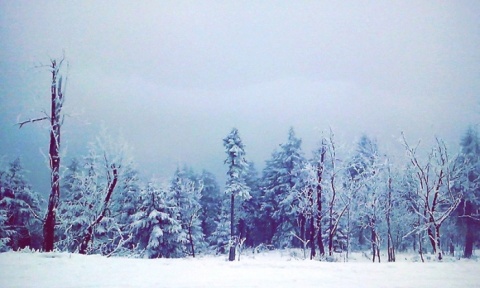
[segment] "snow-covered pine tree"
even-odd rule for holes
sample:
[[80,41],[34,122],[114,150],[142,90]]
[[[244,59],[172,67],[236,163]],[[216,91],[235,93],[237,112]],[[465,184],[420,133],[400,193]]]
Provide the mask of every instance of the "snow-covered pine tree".
[[123,166],[122,172],[119,178],[116,191],[112,196],[112,201],[110,211],[115,221],[111,224],[115,225],[110,232],[110,238],[112,241],[107,242],[104,248],[104,254],[111,255],[112,253],[115,255],[129,255],[133,253],[134,245],[132,241],[133,239],[133,233],[131,229],[131,225],[134,220],[134,215],[139,204],[140,198],[141,185],[138,172],[134,167],[134,163],[128,163]]
[[214,232],[209,236],[208,241],[212,250],[217,254],[224,254],[228,252],[230,247],[234,244],[231,241],[231,229],[230,214],[229,195],[223,194],[217,199],[221,205],[219,212],[218,218]]
[[95,182],[96,174],[93,161],[87,167],[88,163],[80,162],[77,158],[73,158],[67,167],[64,174],[62,184],[62,191],[61,200],[59,205],[57,214],[56,237],[55,246],[57,250],[64,251],[75,252],[79,244],[79,234],[81,229],[86,226],[89,218],[93,217],[92,212],[92,208],[95,202],[96,197],[91,194],[98,189],[92,187]]
[[473,127],[469,127],[461,140],[461,153],[458,162],[465,167],[455,185],[455,189],[463,196],[456,213],[459,217],[459,226],[465,229],[458,229],[464,231],[464,251],[463,255],[466,259],[472,257],[473,253],[474,244],[480,237],[480,212],[480,138],[477,130]]
[[150,181],[141,192],[141,202],[134,216],[134,222],[131,224],[134,238],[135,250],[137,254],[146,258],[175,258],[184,256],[184,248],[186,236],[181,224],[177,219],[176,205],[169,187],[161,187],[154,181]]
[[221,192],[215,177],[213,174],[205,170],[201,174],[200,178],[203,183],[203,188],[201,192],[200,205],[201,203],[200,218],[203,233],[208,241],[209,246],[214,244],[210,242],[210,236],[217,230],[217,224],[220,218],[221,208],[223,200],[221,200],[223,196]]
[[248,247],[253,247],[265,242],[265,234],[260,212],[261,206],[261,193],[258,173],[253,162],[249,162],[246,175],[245,176],[245,183],[250,189],[250,194],[251,198],[243,202],[240,210],[239,211],[239,225],[238,229],[241,239],[245,239],[244,245]]
[[203,188],[203,183],[197,179],[192,169],[185,167],[181,169],[178,167],[171,182],[171,189],[175,203],[177,207],[177,216],[186,237],[185,241],[186,245],[184,250],[186,255],[192,255],[194,258],[196,250],[201,250],[205,245],[204,235],[202,231],[200,218],[201,206],[200,201]]
[[263,171],[262,196],[263,200],[262,204],[263,218],[265,220],[270,231],[269,242],[280,248],[292,246],[292,245],[299,246],[298,242],[292,233],[299,235],[298,219],[301,215],[296,210],[296,190],[295,186],[298,180],[298,176],[305,161],[301,148],[301,139],[296,137],[293,128],[290,128],[287,142],[280,145],[280,150],[275,150],[272,155],[271,159],[266,161],[266,165]]
[[9,163],[7,167],[0,167],[0,251],[6,251],[11,249],[16,250],[28,247],[38,249],[41,247],[41,229],[42,222],[39,214],[42,201],[38,193],[35,192],[25,178],[25,171],[19,158]]
[[229,256],[229,261],[235,261],[235,251],[238,240],[238,236],[235,230],[235,224],[236,222],[234,217],[235,207],[235,196],[240,201],[248,200],[250,197],[250,189],[245,182],[245,176],[248,166],[245,156],[244,144],[243,144],[237,129],[233,128],[229,135],[223,139],[223,142],[227,156],[225,163],[228,167],[228,171],[227,173],[228,177],[226,185],[225,193],[231,197],[230,220],[231,229],[230,233],[231,239],[233,245],[230,247]]

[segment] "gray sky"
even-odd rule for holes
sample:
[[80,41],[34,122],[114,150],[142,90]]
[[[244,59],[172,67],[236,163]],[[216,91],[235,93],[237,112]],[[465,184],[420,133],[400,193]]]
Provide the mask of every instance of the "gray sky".
[[42,154],[48,152],[48,132],[45,125],[30,125],[20,130],[14,126],[16,120],[39,116],[42,109],[49,110],[49,73],[44,69],[34,67],[62,54],[63,49],[70,64],[65,110],[69,115],[63,128],[63,147],[67,148],[67,156],[83,155],[87,141],[94,139],[103,124],[114,134],[120,131],[131,146],[139,169],[144,176],[170,177],[178,164],[188,163],[198,171],[204,168],[215,173],[221,181],[225,172],[222,140],[233,127],[237,127],[246,146],[247,157],[261,169],[275,147],[286,140],[289,127],[293,126],[308,156],[319,140],[320,132],[332,127],[340,142],[350,147],[363,132],[375,138],[387,151],[399,149],[398,137],[403,130],[412,142],[423,138],[426,143],[438,135],[454,146],[468,125],[479,123],[480,77],[480,3],[476,1],[340,1],[263,1],[0,1],[0,153],[10,157],[21,156],[37,190],[48,190],[48,172]]

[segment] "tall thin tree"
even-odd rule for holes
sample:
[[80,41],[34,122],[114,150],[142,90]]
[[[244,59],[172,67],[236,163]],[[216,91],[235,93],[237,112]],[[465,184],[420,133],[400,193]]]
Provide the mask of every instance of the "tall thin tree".
[[227,180],[225,193],[230,195],[231,199],[230,216],[230,228],[231,244],[229,254],[229,261],[235,261],[235,253],[237,242],[235,231],[235,220],[234,216],[235,204],[235,196],[239,196],[240,199],[245,200],[250,198],[250,188],[246,185],[244,177],[248,167],[248,163],[245,159],[245,155],[244,146],[240,137],[237,129],[233,128],[229,135],[223,140],[226,153],[228,155],[224,163],[228,165],[228,180]]
[[50,116],[47,115],[43,117],[28,120],[18,123],[20,128],[26,124],[46,120],[50,120],[50,135],[49,160],[51,171],[51,190],[49,198],[47,212],[44,220],[43,229],[43,249],[47,252],[52,251],[54,247],[54,236],[56,216],[56,209],[59,203],[60,193],[60,145],[61,128],[63,121],[62,109],[64,101],[64,94],[65,86],[62,86],[62,77],[59,73],[65,58],[63,57],[61,60],[51,59],[51,63],[48,67],[52,75],[51,86],[51,111]]

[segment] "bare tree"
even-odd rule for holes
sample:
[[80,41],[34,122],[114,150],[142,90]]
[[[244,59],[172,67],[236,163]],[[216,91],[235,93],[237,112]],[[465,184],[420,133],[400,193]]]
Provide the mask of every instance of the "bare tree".
[[[322,229],[322,220],[323,216],[322,205],[322,194],[323,190],[322,183],[322,179],[324,170],[326,154],[327,148],[326,149],[327,142],[325,138],[322,138],[321,147],[319,151],[319,158],[316,167],[316,188],[315,186],[316,192],[316,203],[317,207],[316,212],[316,223],[317,243],[321,257],[325,256],[325,251],[323,242]],[[315,248],[313,237],[311,238],[312,243],[312,257],[316,256],[315,255]],[[312,221],[313,224],[313,218]]]
[[340,205],[339,200],[343,190],[342,185],[338,181],[338,177],[341,170],[336,164],[338,163],[337,154],[333,131],[330,130],[330,134],[327,143],[327,147],[326,149],[328,154],[330,169],[327,181],[328,181],[329,191],[329,201],[327,201],[328,211],[328,251],[329,256],[333,256],[334,248],[334,239],[341,219],[350,206],[350,200],[342,199],[343,201]]
[[417,229],[426,230],[429,239],[433,250],[438,260],[443,259],[440,240],[440,227],[444,222],[457,207],[461,200],[461,196],[452,189],[452,184],[458,175],[460,168],[456,161],[450,162],[445,143],[436,137],[436,145],[428,155],[425,163],[421,163],[417,154],[418,145],[415,147],[411,147],[403,136],[404,145],[410,161],[416,172],[417,184],[417,191],[419,191],[418,204],[412,206],[416,207],[416,212],[421,218],[422,222]]
[[106,214],[110,200],[117,183],[118,179],[118,169],[121,167],[117,167],[114,162],[110,165],[108,165],[108,161],[105,156],[105,161],[106,167],[110,169],[107,173],[108,173],[107,180],[108,178],[107,191],[105,197],[103,200],[100,210],[95,220],[86,228],[78,249],[80,254],[87,254],[87,249],[92,238],[95,227],[102,221]]
[[385,212],[387,228],[387,246],[388,262],[395,262],[395,249],[393,244],[391,228],[391,212],[393,208],[392,193],[393,188],[392,185],[393,178],[391,172],[389,165],[387,165],[387,189],[386,210]]
[[[304,221],[303,226],[300,222],[299,224],[301,228],[299,236],[292,231],[291,234],[293,236],[301,242],[304,254],[304,258],[306,258],[306,253],[307,245],[310,241],[311,248],[310,259],[315,258],[315,242],[314,244],[315,232],[314,221],[316,212],[315,201],[316,195],[312,192],[317,185],[316,180],[316,170],[314,164],[308,163],[302,168],[302,172],[305,183],[298,189],[296,189],[296,205],[295,210],[299,215],[298,222]],[[308,222],[310,227],[308,230],[309,235],[306,235],[305,230],[305,222]]]
[[52,251],[54,247],[56,214],[56,209],[58,205],[60,196],[60,176],[59,172],[60,166],[60,158],[61,128],[63,121],[62,109],[64,101],[64,94],[65,86],[62,86],[62,76],[59,74],[64,60],[64,56],[59,62],[55,59],[51,59],[51,63],[48,67],[52,74],[51,87],[51,112],[49,117],[45,112],[46,116],[28,120],[18,123],[20,128],[26,124],[46,120],[50,120],[50,135],[49,160],[51,171],[51,190],[49,198],[47,212],[44,219],[43,230],[43,249],[47,252]]

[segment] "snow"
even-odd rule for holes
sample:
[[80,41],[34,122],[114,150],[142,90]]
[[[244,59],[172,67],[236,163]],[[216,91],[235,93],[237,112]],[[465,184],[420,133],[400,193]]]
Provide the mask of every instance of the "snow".
[[352,256],[352,262],[326,262],[301,260],[294,256],[299,254],[286,251],[270,251],[255,255],[250,253],[241,256],[241,261],[227,262],[225,256],[208,256],[184,259],[154,259],[108,258],[96,255],[89,256],[65,253],[33,253],[9,252],[0,254],[0,287],[366,287],[370,288],[379,287],[478,287],[480,279],[480,262],[468,260],[420,263],[402,258],[403,262],[389,263],[370,263],[365,257],[359,256],[357,260]]

